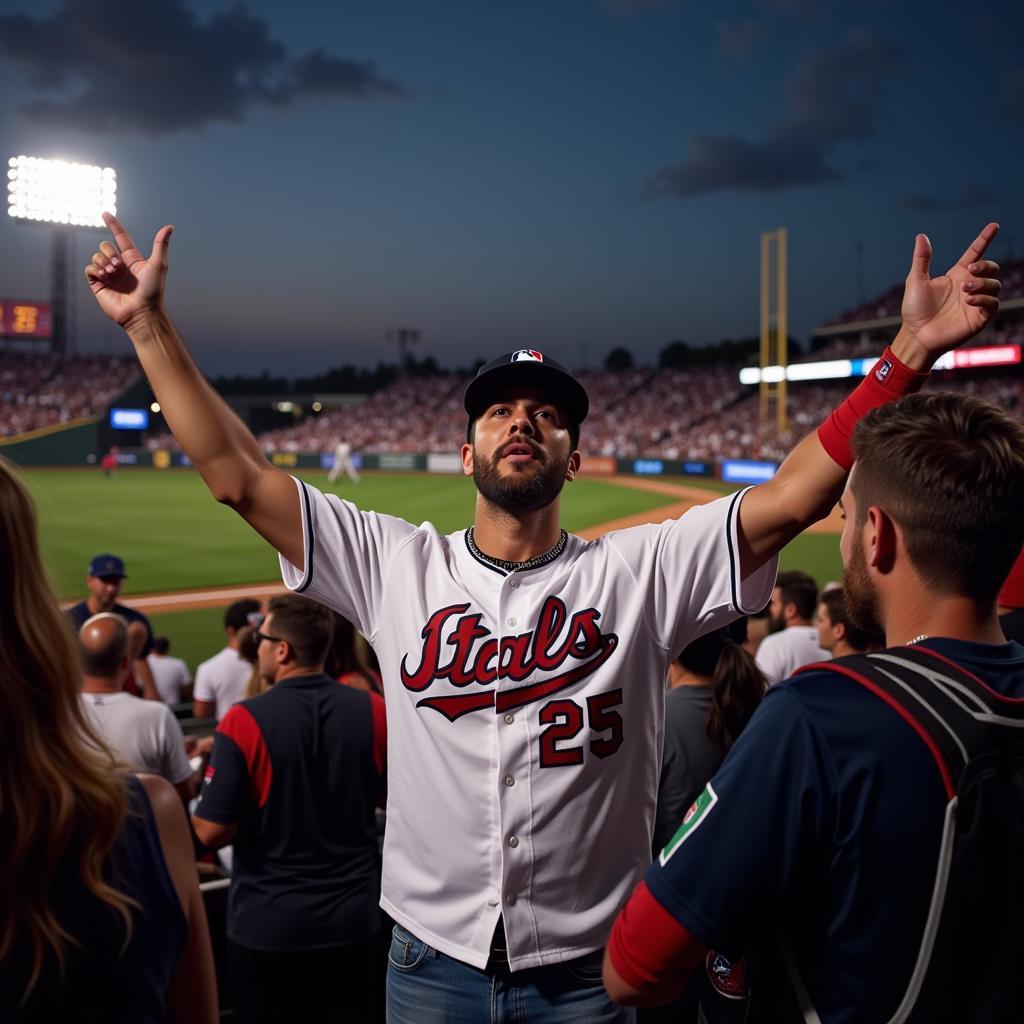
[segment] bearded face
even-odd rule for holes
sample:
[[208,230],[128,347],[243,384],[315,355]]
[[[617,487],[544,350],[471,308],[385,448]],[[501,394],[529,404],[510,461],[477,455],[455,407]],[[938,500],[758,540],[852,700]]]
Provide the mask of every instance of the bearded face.
[[847,614],[852,623],[864,630],[884,633],[880,624],[880,616],[878,596],[867,569],[866,559],[862,545],[858,542],[852,544],[843,573],[843,593]]
[[[490,502],[510,514],[520,514],[535,511],[547,506],[558,497],[564,485],[569,464],[569,456],[562,460],[550,458],[539,444],[525,436],[518,436],[500,446],[489,458],[475,446],[473,456],[473,478],[478,491]],[[505,458],[511,449],[520,452],[527,446],[532,457],[527,461],[511,462]]]

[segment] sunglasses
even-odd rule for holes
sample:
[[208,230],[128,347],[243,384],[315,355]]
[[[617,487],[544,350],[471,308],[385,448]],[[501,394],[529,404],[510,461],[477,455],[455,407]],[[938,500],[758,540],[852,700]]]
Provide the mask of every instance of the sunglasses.
[[290,642],[283,638],[274,636],[258,631],[254,631],[253,635],[256,640],[257,644],[262,643],[264,640],[272,642]]

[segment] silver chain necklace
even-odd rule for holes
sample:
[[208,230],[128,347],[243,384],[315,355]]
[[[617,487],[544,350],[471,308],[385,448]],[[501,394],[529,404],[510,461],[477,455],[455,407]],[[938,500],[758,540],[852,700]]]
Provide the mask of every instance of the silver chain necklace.
[[502,559],[491,556],[481,551],[475,543],[474,528],[470,527],[466,534],[466,543],[471,553],[477,558],[489,564],[508,572],[519,572],[531,570],[548,564],[557,558],[563,551],[567,541],[567,532],[562,529],[558,540],[554,546],[546,552],[525,561],[515,561]]
[[929,634],[921,634],[917,636],[906,642],[905,646],[911,646],[916,644],[924,640],[929,638]]

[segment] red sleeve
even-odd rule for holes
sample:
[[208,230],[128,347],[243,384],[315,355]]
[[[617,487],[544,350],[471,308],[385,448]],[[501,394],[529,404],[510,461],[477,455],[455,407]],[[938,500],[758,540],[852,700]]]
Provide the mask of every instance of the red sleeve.
[[654,898],[645,883],[641,881],[617,917],[608,944],[608,953],[615,968],[624,981],[639,992],[661,989],[666,980],[690,974],[705,958],[709,948],[699,941]]
[[370,692],[373,730],[373,748],[375,764],[380,775],[386,777],[387,761],[387,729],[385,701],[377,694]]
[[259,807],[263,807],[269,796],[272,778],[272,766],[264,737],[251,713],[241,704],[236,704],[230,708],[223,720],[219,723],[216,731],[230,737],[242,752],[247,766],[253,797]]

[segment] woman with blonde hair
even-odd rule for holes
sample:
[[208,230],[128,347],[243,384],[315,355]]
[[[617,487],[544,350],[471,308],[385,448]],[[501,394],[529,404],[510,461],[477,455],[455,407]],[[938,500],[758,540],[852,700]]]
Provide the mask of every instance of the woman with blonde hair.
[[187,823],[178,795],[163,778],[129,775],[90,728],[79,699],[82,672],[76,639],[48,584],[39,551],[34,503],[9,463],[0,458],[0,658],[0,936],[0,1021],[50,1021],[66,1019],[142,1024],[161,1021],[214,1022],[217,1018],[216,989],[210,943]]

